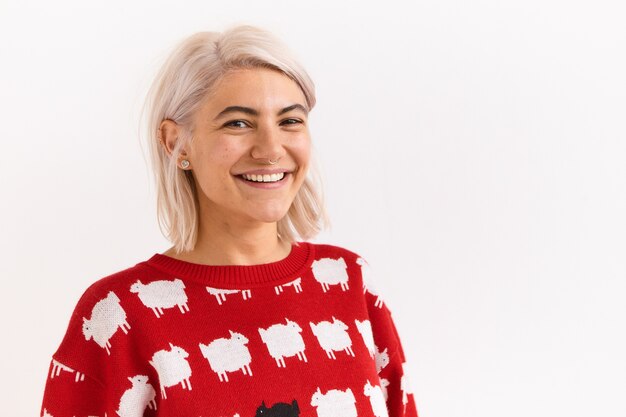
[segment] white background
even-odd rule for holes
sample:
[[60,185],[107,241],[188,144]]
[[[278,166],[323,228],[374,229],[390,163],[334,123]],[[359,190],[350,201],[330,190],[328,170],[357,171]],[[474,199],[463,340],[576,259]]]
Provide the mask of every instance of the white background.
[[199,30],[221,30],[234,23],[254,24],[274,32],[291,46],[316,83],[318,103],[310,115],[311,133],[324,179],[333,228],[314,241],[342,245],[367,257],[382,281],[405,348],[420,417],[626,416],[626,76],[626,12],[620,1],[505,0],[404,2],[322,1],[38,2],[0,0],[0,105],[1,263],[0,402],[5,416],[31,416],[39,413],[50,357],[60,342],[78,297],[94,280],[130,266],[170,246],[158,230],[147,150],[138,140],[138,111],[158,64],[177,41]]

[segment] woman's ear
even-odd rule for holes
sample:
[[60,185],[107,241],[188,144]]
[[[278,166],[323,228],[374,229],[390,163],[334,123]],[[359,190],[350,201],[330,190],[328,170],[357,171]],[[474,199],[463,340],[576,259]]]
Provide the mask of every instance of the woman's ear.
[[[161,122],[157,135],[161,144],[164,148],[167,154],[171,156],[177,140],[179,139],[182,128],[174,121],[169,119],[166,119]],[[187,159],[187,151],[183,148],[180,153],[179,159]]]

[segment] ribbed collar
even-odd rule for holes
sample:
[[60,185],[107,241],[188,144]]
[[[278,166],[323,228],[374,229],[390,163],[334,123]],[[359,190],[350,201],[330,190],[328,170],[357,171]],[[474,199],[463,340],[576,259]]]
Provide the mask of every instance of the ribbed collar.
[[311,266],[314,256],[314,246],[308,242],[298,242],[298,245],[292,244],[290,253],[286,258],[271,263],[251,265],[211,265],[199,264],[176,259],[166,255],[156,253],[150,258],[142,263],[181,278],[185,278],[197,281],[201,281],[207,285],[218,287],[243,287],[260,286],[264,284],[277,284],[295,279]]

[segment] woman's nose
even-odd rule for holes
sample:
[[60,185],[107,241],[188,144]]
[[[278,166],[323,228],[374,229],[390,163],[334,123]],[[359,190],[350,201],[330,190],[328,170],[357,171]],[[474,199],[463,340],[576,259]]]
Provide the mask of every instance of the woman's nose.
[[251,154],[254,159],[268,159],[275,160],[284,154],[283,141],[280,129],[277,125],[276,127],[260,127],[257,132]]

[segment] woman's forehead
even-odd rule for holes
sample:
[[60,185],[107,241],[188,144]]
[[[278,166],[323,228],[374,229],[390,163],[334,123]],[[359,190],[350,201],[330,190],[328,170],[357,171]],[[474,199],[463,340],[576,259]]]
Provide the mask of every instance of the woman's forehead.
[[302,94],[300,88],[296,82],[280,71],[264,68],[255,68],[253,69],[246,69],[232,70],[223,75],[218,81],[214,87],[214,94],[224,96],[239,95],[243,96],[255,93],[264,93],[267,95],[274,93],[283,93],[294,92]]
[[288,111],[297,110],[306,115],[308,112],[304,94],[296,83],[284,74],[272,71],[276,74],[267,74],[268,69],[259,71],[266,71],[266,75],[262,75],[249,73],[245,74],[231,75],[219,82],[212,94],[208,96],[203,106],[205,112],[213,113],[215,118],[219,118],[227,114],[237,111],[256,116],[265,113],[272,113],[280,115]]

